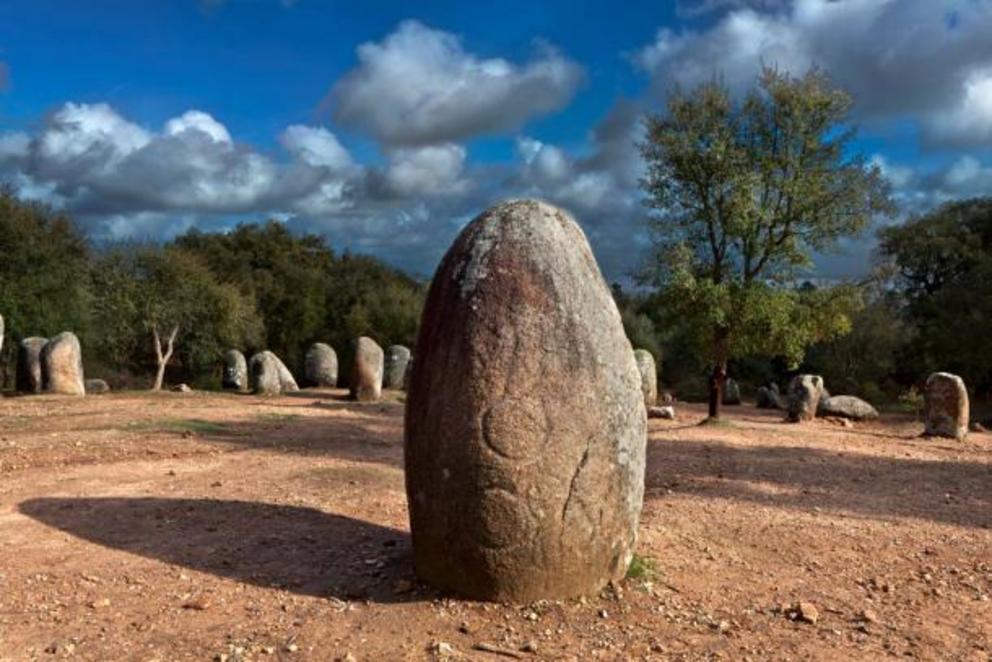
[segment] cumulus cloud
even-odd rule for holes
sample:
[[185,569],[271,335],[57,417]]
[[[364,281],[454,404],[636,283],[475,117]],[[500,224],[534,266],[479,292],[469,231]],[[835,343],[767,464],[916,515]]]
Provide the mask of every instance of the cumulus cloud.
[[416,21],[406,21],[382,41],[362,44],[357,51],[359,64],[333,87],[329,99],[335,120],[342,125],[365,132],[384,144],[395,146],[413,146],[459,141],[479,135],[512,132],[532,118],[561,108],[571,99],[582,79],[582,69],[547,45],[540,46],[536,56],[525,64],[515,64],[500,58],[482,59],[466,51],[457,36],[430,28]]
[[459,193],[469,184],[461,178],[466,155],[465,147],[452,143],[394,150],[389,155],[389,164],[385,174],[385,179],[393,191],[402,196],[421,194]]
[[674,83],[690,86],[719,75],[735,90],[750,85],[763,63],[799,74],[817,64],[855,95],[862,119],[881,122],[909,118],[918,122],[926,140],[933,144],[992,143],[992,22],[992,3],[963,0],[798,0],[762,13],[752,7],[769,3],[721,2],[722,6],[750,5],[728,11],[711,27],[702,31],[661,29],[653,42],[642,49],[635,59],[651,76],[656,93],[664,95]]

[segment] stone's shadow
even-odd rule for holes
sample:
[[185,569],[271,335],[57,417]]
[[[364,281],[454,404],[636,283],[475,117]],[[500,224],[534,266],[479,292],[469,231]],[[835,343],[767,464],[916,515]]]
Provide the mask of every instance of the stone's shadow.
[[648,444],[646,499],[659,498],[670,489],[703,497],[745,501],[780,507],[807,510],[817,507],[827,511],[847,512],[877,519],[908,517],[965,527],[992,529],[992,461],[987,462],[905,459],[797,446],[738,446],[714,440],[691,441],[662,439],[656,436]]
[[37,498],[19,504],[20,512],[38,521],[97,544],[230,579],[311,596],[391,602],[418,600],[417,594],[393,592],[395,579],[414,579],[409,533],[355,519],[310,508],[230,500],[145,498]]

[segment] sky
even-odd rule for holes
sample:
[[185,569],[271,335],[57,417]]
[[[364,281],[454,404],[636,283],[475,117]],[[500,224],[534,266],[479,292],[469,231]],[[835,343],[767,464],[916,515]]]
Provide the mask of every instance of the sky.
[[[277,219],[295,232],[322,234],[336,250],[373,254],[417,276],[428,277],[461,227],[494,202],[511,197],[539,197],[566,208],[584,227],[607,279],[623,281],[642,264],[649,243],[639,179],[644,166],[637,148],[645,113],[660,111],[674,86],[690,87],[719,75],[735,93],[752,86],[763,63],[800,75],[815,65],[855,96],[856,148],[878,165],[892,186],[899,213],[874,224],[896,223],[948,200],[992,194],[992,0],[683,0],[644,2],[566,1],[481,3],[447,0],[426,3],[312,0],[62,0],[0,0],[0,181],[72,215],[96,242],[166,240],[193,228],[222,232],[240,223]],[[818,257],[810,276],[831,279],[861,277],[871,268],[871,233]]]

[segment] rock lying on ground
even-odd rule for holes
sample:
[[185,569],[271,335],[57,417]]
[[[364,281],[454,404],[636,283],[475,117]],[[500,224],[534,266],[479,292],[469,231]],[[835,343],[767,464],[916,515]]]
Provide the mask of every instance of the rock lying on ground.
[[338,358],[334,349],[326,343],[313,343],[308,350],[305,357],[304,381],[307,386],[322,388],[332,388],[337,385],[338,377]]
[[85,391],[87,395],[97,395],[109,393],[111,389],[108,383],[102,379],[86,379],[84,384],[85,386]]
[[254,355],[249,363],[249,373],[251,389],[256,395],[272,396],[287,392],[294,392],[299,390],[297,383],[290,372],[279,358],[272,351],[265,350]]
[[432,281],[422,317],[406,411],[405,466],[415,566],[420,578],[442,589],[476,599],[522,602],[594,594],[609,582],[623,578],[633,554],[644,486],[646,415],[639,371],[615,304],[580,227],[563,211],[538,201],[512,201],[488,210],[469,224],[447,252]]
[[676,416],[674,407],[670,406],[654,406],[648,408],[648,418],[655,419],[675,420]]
[[787,403],[787,420],[793,422],[812,421],[815,417],[823,387],[823,378],[816,375],[802,374],[794,377],[790,382]]
[[879,415],[878,411],[869,403],[857,397],[848,395],[837,395],[823,398],[818,402],[817,415],[838,417],[858,421],[878,419]]
[[232,349],[227,351],[225,355],[223,376],[222,381],[222,387],[229,390],[244,391],[248,389],[248,371],[246,358],[242,352],[236,349]]
[[642,391],[645,405],[647,407],[653,407],[657,402],[657,376],[656,363],[654,357],[648,350],[642,349],[635,349],[634,354],[641,380]]
[[64,332],[52,338],[42,347],[40,358],[43,390],[49,393],[85,396],[85,384],[80,343],[76,335],[70,332]]
[[172,386],[170,390],[173,392],[184,393],[192,392],[193,389],[186,383],[180,383]]
[[727,405],[741,405],[741,395],[738,383],[733,378],[728,378],[724,384],[722,395],[722,404]]
[[16,373],[16,390],[21,393],[40,393],[42,388],[41,351],[47,342],[47,338],[33,337],[23,339],[19,344]]
[[927,378],[924,395],[925,399],[925,435],[962,439],[967,436],[970,416],[970,406],[968,393],[963,381],[959,376],[944,372],[935,372]]
[[779,392],[777,384],[772,383],[770,387],[761,386],[757,391],[756,404],[757,408],[766,409],[774,409],[783,410],[786,408],[781,395]]
[[383,383],[383,388],[397,390],[402,390],[405,386],[405,379],[407,371],[407,366],[411,359],[411,353],[409,349],[402,345],[393,345],[388,347],[385,353],[385,361]]
[[362,402],[371,402],[378,401],[381,397],[384,369],[384,353],[382,349],[375,341],[368,337],[362,336],[355,341],[355,352],[350,379],[350,394],[352,399]]

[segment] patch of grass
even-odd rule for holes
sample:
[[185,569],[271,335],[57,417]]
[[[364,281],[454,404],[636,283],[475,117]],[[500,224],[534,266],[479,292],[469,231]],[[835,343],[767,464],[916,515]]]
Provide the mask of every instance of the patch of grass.
[[131,424],[127,428],[134,430],[160,431],[181,433],[186,432],[193,432],[199,434],[215,434],[225,431],[225,426],[219,423],[198,419],[159,419],[148,421],[142,421]]
[[296,420],[301,418],[301,414],[289,413],[264,412],[256,414],[256,418],[261,421],[268,422],[286,422]]
[[653,558],[643,556],[635,553],[626,573],[626,578],[632,580],[649,581],[657,576],[657,572]]
[[735,427],[735,424],[731,420],[724,418],[714,419],[716,418],[707,417],[698,424],[701,426],[707,426],[729,428]]

